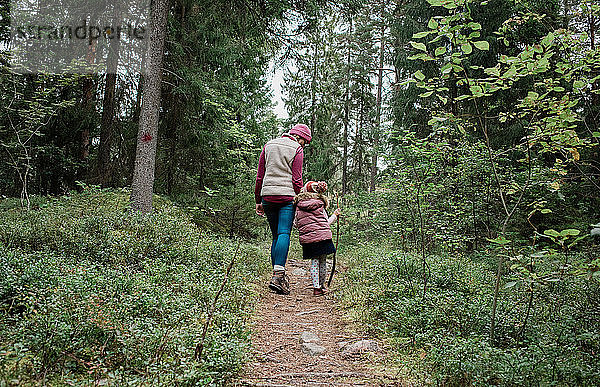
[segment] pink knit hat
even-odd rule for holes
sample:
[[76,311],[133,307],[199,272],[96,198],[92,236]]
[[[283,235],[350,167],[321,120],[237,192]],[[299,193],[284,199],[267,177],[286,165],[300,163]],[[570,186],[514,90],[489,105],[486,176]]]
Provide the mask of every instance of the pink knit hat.
[[313,181],[308,181],[304,186],[302,189],[304,192],[323,193],[327,190],[328,187],[326,182],[322,181],[317,182]]
[[299,136],[308,142],[310,142],[312,138],[311,131],[311,130],[307,125],[301,124],[297,124],[290,130],[289,134],[295,134]]

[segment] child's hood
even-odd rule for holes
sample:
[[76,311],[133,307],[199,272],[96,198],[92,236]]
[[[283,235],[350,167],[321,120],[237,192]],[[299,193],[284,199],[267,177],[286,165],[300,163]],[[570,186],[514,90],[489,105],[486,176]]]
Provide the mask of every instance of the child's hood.
[[309,211],[313,211],[321,207],[327,207],[327,201],[326,197],[320,194],[309,192],[304,192],[299,194],[298,194],[294,200],[298,208]]

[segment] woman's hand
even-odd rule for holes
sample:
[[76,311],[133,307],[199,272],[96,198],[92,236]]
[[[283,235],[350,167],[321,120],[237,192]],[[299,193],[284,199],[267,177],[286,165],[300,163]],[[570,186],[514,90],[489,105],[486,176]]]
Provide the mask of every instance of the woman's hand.
[[264,216],[264,212],[263,205],[261,204],[256,204],[256,208],[255,210],[257,215]]
[[338,218],[341,214],[341,210],[342,209],[338,208],[334,211],[334,215],[338,216]]

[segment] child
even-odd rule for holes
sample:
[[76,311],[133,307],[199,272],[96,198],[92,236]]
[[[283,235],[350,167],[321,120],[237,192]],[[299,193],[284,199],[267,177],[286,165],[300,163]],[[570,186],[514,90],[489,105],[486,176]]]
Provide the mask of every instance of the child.
[[325,210],[328,205],[328,200],[323,194],[327,189],[327,182],[319,182],[309,181],[304,186],[294,200],[296,207],[296,211],[294,225],[298,228],[300,243],[303,248],[303,259],[312,259],[310,269],[315,296],[319,296],[325,293],[324,285],[326,277],[326,255],[335,253],[335,247],[332,241],[332,234],[330,226],[337,218],[341,212],[339,208],[335,210],[334,214],[329,218]]

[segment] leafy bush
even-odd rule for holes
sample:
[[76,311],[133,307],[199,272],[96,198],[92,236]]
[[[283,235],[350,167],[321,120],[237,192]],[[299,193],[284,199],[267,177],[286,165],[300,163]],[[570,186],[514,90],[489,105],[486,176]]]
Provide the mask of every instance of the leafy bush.
[[427,256],[430,272],[424,297],[420,257],[366,245],[344,253],[349,266],[341,296],[356,318],[374,331],[387,334],[405,359],[414,359],[409,372],[423,384],[430,378],[443,385],[594,385],[600,377],[600,320],[599,283],[582,276],[563,276],[559,281],[535,288],[530,309],[528,308],[531,293],[527,287],[518,285],[505,287],[500,293],[495,342],[490,344],[490,317],[494,280],[494,263],[489,256]]
[[157,212],[147,217],[128,214],[127,195],[121,192],[103,192],[88,189],[85,193],[49,200],[30,212],[8,208],[0,217],[0,379],[28,382],[43,380],[62,384],[106,380],[113,383],[178,384],[220,384],[232,377],[240,368],[246,358],[249,341],[248,321],[255,295],[251,281],[265,271],[268,260],[260,249],[245,243],[240,244],[236,265],[221,297],[205,345],[203,361],[196,361],[194,353],[215,294],[223,279],[225,268],[235,253],[237,242],[200,231],[179,208],[160,198],[156,200]]

